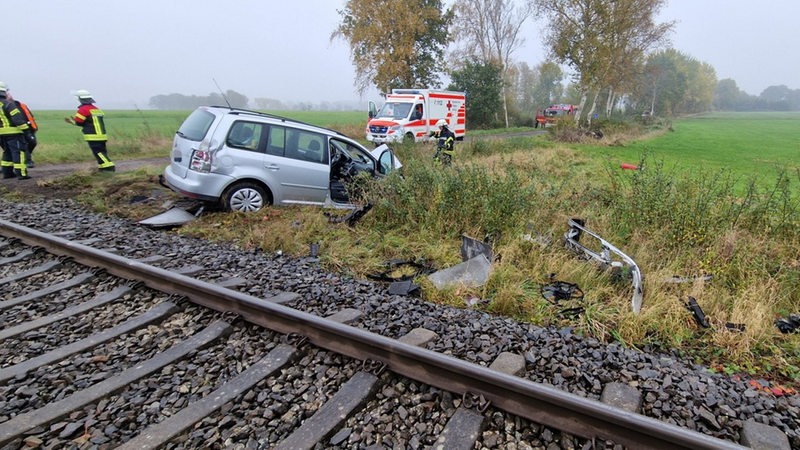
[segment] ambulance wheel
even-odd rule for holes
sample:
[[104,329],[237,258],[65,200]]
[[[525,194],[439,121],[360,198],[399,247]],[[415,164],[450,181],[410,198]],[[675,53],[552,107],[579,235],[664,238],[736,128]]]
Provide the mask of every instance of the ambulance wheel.
[[405,134],[404,138],[404,142],[415,142],[415,137],[413,133],[409,132]]

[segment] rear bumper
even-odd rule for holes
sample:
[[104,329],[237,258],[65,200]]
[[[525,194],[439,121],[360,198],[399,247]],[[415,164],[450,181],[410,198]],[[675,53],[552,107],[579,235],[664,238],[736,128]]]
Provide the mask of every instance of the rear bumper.
[[227,176],[216,174],[202,174],[197,172],[189,171],[186,177],[181,177],[176,174],[171,166],[167,166],[163,174],[159,176],[159,183],[164,186],[185,197],[210,202],[218,202],[225,188],[232,179]]

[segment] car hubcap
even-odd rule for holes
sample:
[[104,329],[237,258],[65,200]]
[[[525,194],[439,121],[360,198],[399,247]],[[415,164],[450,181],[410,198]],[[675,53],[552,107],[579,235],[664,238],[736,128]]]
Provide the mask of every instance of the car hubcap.
[[235,192],[231,197],[230,208],[235,211],[252,212],[261,209],[264,205],[264,200],[260,193],[254,189],[242,189]]

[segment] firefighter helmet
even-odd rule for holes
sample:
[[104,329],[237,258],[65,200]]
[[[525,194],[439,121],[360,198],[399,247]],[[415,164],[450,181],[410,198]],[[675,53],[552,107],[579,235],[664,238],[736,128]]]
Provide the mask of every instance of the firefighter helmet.
[[4,93],[8,91],[8,88],[5,82],[0,81],[0,92],[2,92]]
[[89,91],[81,89],[82,90],[79,90],[75,91],[75,97],[76,95],[78,99],[92,99],[92,97]]
[[436,123],[437,128],[438,127],[447,126],[447,122],[443,119],[439,119]]

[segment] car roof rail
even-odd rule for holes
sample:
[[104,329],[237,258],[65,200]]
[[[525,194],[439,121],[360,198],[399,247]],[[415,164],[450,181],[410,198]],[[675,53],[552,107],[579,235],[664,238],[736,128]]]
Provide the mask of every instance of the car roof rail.
[[294,119],[283,116],[258,111],[239,108],[233,108],[226,106],[211,106],[218,108],[229,109],[232,114],[248,114],[276,119],[285,122],[290,122],[320,129],[342,136],[347,137],[346,135],[338,131]]

